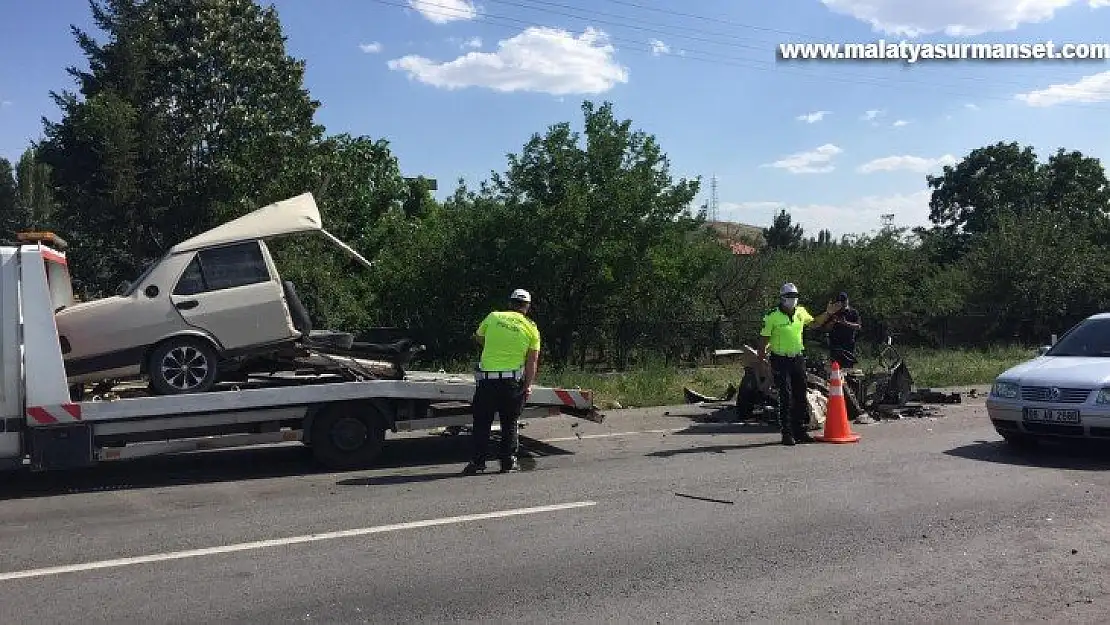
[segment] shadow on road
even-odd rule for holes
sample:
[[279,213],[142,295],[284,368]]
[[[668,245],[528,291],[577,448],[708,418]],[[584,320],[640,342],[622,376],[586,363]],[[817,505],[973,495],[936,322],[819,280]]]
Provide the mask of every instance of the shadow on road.
[[779,426],[762,422],[750,422],[722,423],[712,422],[694,424],[685,429],[675,432],[674,435],[710,435],[779,433]]
[[[309,449],[299,444],[198,452],[109,463],[83,469],[42,473],[10,473],[0,485],[0,500],[7,500],[109,491],[129,490],[326,474],[333,472],[316,463]],[[376,463],[359,471],[423,467],[450,464],[464,464],[471,456],[470,436],[428,436],[389,439]],[[521,435],[520,439],[522,464],[535,457],[570,454],[574,453]],[[380,485],[417,480],[415,476],[393,476],[396,481],[390,482],[390,475],[370,478]],[[491,457],[496,458],[497,432],[491,438]],[[435,477],[424,476],[418,479],[431,479]]]
[[647,457],[668,458],[681,455],[693,454],[716,453],[725,453],[732,451],[758,448],[772,446],[780,446],[781,442],[777,441],[771,442],[761,442],[748,444],[726,445],[716,445],[658,451],[645,454]]
[[1025,450],[1016,448],[1003,441],[980,441],[945,451],[946,455],[972,460],[1020,466],[1090,471],[1110,469],[1110,444],[1093,441],[1044,441],[1033,449]]
[[407,474],[372,476],[339,480],[336,485],[345,486],[376,486],[399,485],[428,482],[461,477],[460,471],[452,471],[423,474]]

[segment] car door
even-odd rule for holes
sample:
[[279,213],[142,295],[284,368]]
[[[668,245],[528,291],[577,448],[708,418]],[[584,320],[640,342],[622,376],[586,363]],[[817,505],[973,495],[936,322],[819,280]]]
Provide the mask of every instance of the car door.
[[283,298],[283,291],[279,281],[272,276],[259,242],[251,241],[198,251],[184,270],[171,296],[172,303],[187,324],[212,334],[228,350],[244,349],[290,339],[297,336]]

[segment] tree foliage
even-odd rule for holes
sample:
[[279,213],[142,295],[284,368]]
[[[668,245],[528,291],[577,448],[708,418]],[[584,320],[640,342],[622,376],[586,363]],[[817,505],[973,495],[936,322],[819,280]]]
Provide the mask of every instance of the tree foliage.
[[[88,61],[88,69],[69,68],[81,92],[53,94],[63,118],[46,124],[41,158],[52,169],[59,203],[56,225],[80,238],[82,245],[74,251],[76,274],[97,292],[112,288],[120,275],[133,276],[171,244],[264,203],[291,195],[299,168],[322,131],[312,120],[317,105],[302,86],[304,64],[287,56],[280,25],[274,8],[262,8],[250,0],[102,0],[91,4],[95,23],[107,35],[105,44],[75,27],[74,34]],[[114,236],[121,231],[131,233],[127,238]]]
[[774,250],[788,250],[801,248],[804,243],[804,228],[799,224],[794,224],[791,215],[783,208],[776,214],[770,227],[763,229],[763,237],[767,247]]
[[0,158],[0,238],[7,238],[12,236],[22,220],[20,213],[18,202],[17,184],[11,162],[4,158]]

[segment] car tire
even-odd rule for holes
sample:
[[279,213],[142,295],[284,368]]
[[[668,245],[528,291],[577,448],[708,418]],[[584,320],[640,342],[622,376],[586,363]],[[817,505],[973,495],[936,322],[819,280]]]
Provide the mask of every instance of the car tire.
[[376,460],[384,447],[387,424],[380,412],[374,405],[363,401],[330,405],[314,418],[311,428],[311,448],[316,461],[333,470],[347,470],[367,467]]
[[159,395],[177,395],[207,392],[212,389],[218,377],[218,354],[211,344],[200,338],[170,338],[158,345],[151,353],[147,371],[152,391]]

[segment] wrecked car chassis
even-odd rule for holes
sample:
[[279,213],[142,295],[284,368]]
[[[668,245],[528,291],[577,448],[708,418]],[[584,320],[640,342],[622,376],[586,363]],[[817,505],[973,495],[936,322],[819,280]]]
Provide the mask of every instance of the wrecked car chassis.
[[[878,356],[878,366],[865,371],[857,368],[843,369],[844,387],[850,419],[855,420],[863,413],[882,412],[891,408],[904,407],[911,399],[913,380],[905,362],[888,340]],[[735,399],[735,420],[740,421],[759,421],[778,424],[778,394],[770,364],[759,359],[757,350],[745,344],[741,349],[724,349],[713,352],[716,357],[738,357],[744,372],[738,388],[730,384],[724,398],[718,398],[702,395],[688,388],[684,389],[686,403],[731,403]],[[831,371],[828,359],[806,357],[806,384],[811,428],[823,425],[824,409],[829,394],[828,379]]]

